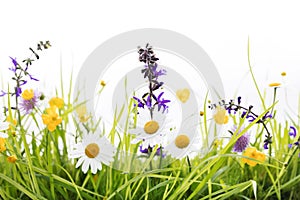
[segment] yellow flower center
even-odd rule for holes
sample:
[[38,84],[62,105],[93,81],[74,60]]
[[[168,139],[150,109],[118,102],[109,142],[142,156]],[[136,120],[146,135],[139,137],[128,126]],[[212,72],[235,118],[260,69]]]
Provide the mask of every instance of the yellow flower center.
[[88,156],[86,157],[93,158],[94,158],[99,154],[100,150],[99,146],[95,143],[90,143],[92,144],[87,145],[85,149],[85,154]]
[[186,135],[178,135],[175,140],[175,144],[178,148],[182,149],[185,148],[189,145],[190,141],[189,137]]
[[281,75],[282,76],[286,76],[286,72],[282,72]]
[[144,125],[144,131],[148,134],[153,134],[157,132],[159,128],[159,126],[158,122],[157,122],[153,120],[152,120],[148,122]]
[[22,94],[22,98],[25,100],[30,100],[34,97],[34,93],[33,89],[29,89],[31,90],[25,90]]
[[281,85],[281,83],[275,82],[274,83],[270,83],[269,86],[270,87],[277,87]]

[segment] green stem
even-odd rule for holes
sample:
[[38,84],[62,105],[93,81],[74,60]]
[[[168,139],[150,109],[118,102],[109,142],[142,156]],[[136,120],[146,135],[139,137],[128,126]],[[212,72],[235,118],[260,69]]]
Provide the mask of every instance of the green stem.
[[266,108],[265,103],[260,91],[254,75],[254,73],[253,73],[251,64],[250,59],[250,40],[248,37],[248,64],[250,71],[252,79],[254,83],[259,96],[262,103],[263,109],[266,110]]
[[51,134],[48,130],[47,133],[46,133],[48,137],[47,138],[48,142],[47,140],[47,150],[48,164],[48,168],[50,183],[51,199],[55,200],[54,184],[54,180],[52,176],[53,172],[52,160],[51,147]]
[[191,163],[189,157],[190,156],[185,157],[187,158],[187,162],[189,167],[189,173],[191,173],[191,168],[192,170]]

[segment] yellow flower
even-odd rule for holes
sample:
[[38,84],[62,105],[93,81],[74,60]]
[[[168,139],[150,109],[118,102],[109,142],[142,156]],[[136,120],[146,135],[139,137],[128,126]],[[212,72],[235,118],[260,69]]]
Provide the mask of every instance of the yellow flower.
[[22,95],[21,95],[24,100],[30,100],[34,97],[34,93],[33,89],[28,90],[27,88],[25,91],[23,91]]
[[101,80],[100,85],[104,87],[106,84],[104,80]]
[[281,85],[281,83],[275,82],[271,83],[270,82],[269,87],[277,87]]
[[76,109],[77,114],[79,118],[80,122],[84,123],[85,122],[91,117],[87,115],[87,113],[86,106],[84,105],[82,105],[77,108]]
[[14,155],[7,157],[7,161],[11,163],[15,163],[17,159],[18,158]]
[[54,97],[50,99],[49,103],[50,107],[56,106],[57,108],[61,109],[63,107],[64,103],[63,99],[56,97]]
[[6,130],[10,130],[11,128],[16,126],[17,124],[17,123],[16,119],[11,119],[11,118],[9,115],[6,119],[7,122],[10,123],[9,128]]
[[0,137],[0,153],[6,150],[5,143],[6,140],[5,139]]
[[57,125],[58,125],[62,122],[62,118],[60,117],[56,111],[57,109],[57,107],[53,106],[51,107],[46,109],[46,114],[44,114],[42,115],[42,119],[44,124],[47,125],[48,130],[51,132],[55,130]]
[[218,106],[216,109],[217,109],[217,111],[215,115],[213,117],[216,123],[219,124],[224,124],[228,123],[229,118],[227,114],[226,116],[226,111],[225,109]]
[[281,75],[282,76],[286,76],[286,72],[282,72]]
[[[266,158],[265,154],[259,151],[257,151],[255,147],[248,147],[243,154],[243,156],[245,156],[256,160],[251,160],[246,158],[242,158],[242,162],[247,163],[249,165],[254,167],[255,166],[259,163],[257,162],[264,162]],[[254,161],[257,160],[259,161]]]
[[176,91],[176,95],[179,100],[183,103],[184,103],[189,99],[190,93],[189,89],[185,88],[186,89],[178,90]]

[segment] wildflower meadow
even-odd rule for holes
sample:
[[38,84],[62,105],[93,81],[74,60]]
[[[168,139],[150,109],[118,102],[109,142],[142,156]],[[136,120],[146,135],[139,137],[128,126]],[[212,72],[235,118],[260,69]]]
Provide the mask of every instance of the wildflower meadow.
[[[243,66],[251,73],[252,83],[248,85],[255,88],[261,104],[254,105],[247,101],[245,96],[226,97],[216,91],[211,91],[208,87],[197,92],[198,84],[190,85],[188,80],[180,82],[175,69],[162,63],[167,63],[164,52],[149,41],[131,46],[133,50],[128,57],[136,63],[137,67],[121,78],[119,82],[108,78],[105,73],[113,73],[112,77],[117,77],[119,72],[109,71],[114,66],[106,68],[91,87],[93,102],[85,88],[90,83],[87,77],[80,82],[71,74],[61,76],[61,82],[52,96],[39,88],[39,74],[31,74],[31,68],[39,65],[39,59],[47,60],[47,54],[56,41],[41,41],[24,51],[28,57],[6,56],[12,63],[7,68],[0,66],[2,70],[8,70],[11,77],[9,84],[2,81],[1,93],[0,132],[0,199],[154,199],[300,199],[300,145],[299,122],[300,108],[295,108],[298,117],[287,117],[285,123],[277,120],[277,105],[281,100],[277,95],[282,86],[282,82],[273,82],[263,87],[258,84],[251,65],[250,46],[248,41],[248,66]],[[281,78],[289,76],[288,72],[281,72]],[[67,83],[70,88],[66,91],[62,86]],[[29,82],[35,85],[35,89],[27,86]],[[121,62],[122,68],[127,68],[127,63]],[[114,83],[119,90],[110,88]],[[212,92],[218,93],[217,98],[213,97]],[[105,58],[110,56],[102,54]]]

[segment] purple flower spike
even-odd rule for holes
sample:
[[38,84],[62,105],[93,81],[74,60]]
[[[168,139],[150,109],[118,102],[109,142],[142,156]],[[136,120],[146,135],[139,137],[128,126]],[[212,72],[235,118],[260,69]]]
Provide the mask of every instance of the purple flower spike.
[[290,126],[290,130],[289,135],[293,137],[296,137],[296,132],[297,134],[296,128],[292,126]]
[[293,144],[288,144],[288,148],[292,148]]

